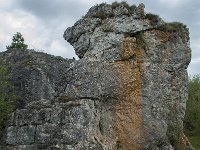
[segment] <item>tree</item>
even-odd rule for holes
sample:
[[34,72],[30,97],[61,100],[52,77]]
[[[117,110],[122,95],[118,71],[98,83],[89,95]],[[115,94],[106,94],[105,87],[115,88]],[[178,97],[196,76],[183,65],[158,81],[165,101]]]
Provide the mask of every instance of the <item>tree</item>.
[[186,112],[184,121],[184,125],[186,134],[193,135],[200,135],[200,75],[196,75],[194,76],[189,78],[188,97]]
[[24,44],[24,39],[21,33],[17,32],[13,37],[11,45],[5,47],[9,50],[12,49],[19,49],[26,50],[28,47],[28,45]]

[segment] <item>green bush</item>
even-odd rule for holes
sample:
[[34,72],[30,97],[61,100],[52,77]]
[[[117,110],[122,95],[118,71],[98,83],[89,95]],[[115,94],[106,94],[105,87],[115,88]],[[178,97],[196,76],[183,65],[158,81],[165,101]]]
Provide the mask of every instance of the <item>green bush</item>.
[[190,77],[189,80],[188,98],[187,104],[185,117],[184,122],[184,130],[187,135],[192,136],[200,136],[200,75],[195,75],[197,76]]

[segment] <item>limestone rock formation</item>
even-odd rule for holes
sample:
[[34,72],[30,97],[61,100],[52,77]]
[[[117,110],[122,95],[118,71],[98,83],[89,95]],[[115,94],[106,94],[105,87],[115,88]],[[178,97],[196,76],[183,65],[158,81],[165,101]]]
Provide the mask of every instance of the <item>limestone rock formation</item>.
[[[23,101],[23,106],[19,108],[9,116],[4,137],[2,139],[2,149],[15,150],[50,150],[52,149],[71,150],[174,150],[179,149],[184,150],[192,148],[182,130],[187,97],[187,68],[191,58],[191,51],[189,47],[189,33],[187,28],[180,23],[165,23],[162,19],[155,15],[145,13],[143,4],[137,6],[129,6],[124,3],[114,3],[113,5],[105,4],[96,5],[90,9],[86,15],[65,31],[64,37],[74,48],[80,60],[76,61],[58,58],[35,52],[28,54],[18,52],[6,52],[0,55],[11,65],[10,69],[16,78],[12,81],[18,89]],[[29,55],[33,58],[28,65],[22,66],[24,60],[20,57],[26,57]],[[19,53],[16,58],[14,54]]]

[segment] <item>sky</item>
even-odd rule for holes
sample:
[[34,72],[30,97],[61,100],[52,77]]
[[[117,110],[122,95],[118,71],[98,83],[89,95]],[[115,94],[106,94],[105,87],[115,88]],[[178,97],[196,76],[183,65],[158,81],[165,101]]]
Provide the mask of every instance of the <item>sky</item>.
[[[72,46],[64,40],[63,35],[66,28],[71,26],[84,15],[85,15],[91,6],[104,2],[111,3],[114,1],[108,0],[0,0],[0,51],[6,51],[6,45],[9,45],[12,41],[12,37],[16,32],[20,32],[23,36],[25,40],[25,44],[27,44],[30,49],[35,49],[36,51],[40,51],[57,56],[61,56],[65,58],[71,58],[73,57],[78,58],[75,53]],[[193,75],[200,74],[200,6],[200,0],[126,0],[130,5],[134,4],[145,3],[145,11],[151,13],[158,14],[163,20],[168,22],[177,21],[183,22],[189,28],[190,34],[190,46],[192,50],[192,59],[188,69],[189,75]]]

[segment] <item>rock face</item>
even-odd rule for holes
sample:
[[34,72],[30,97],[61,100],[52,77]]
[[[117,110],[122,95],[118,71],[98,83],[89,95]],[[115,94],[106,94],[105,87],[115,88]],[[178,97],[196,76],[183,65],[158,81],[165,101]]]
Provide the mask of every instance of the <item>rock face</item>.
[[[145,13],[143,4],[137,6],[129,6],[123,3],[116,3],[112,5],[102,4],[92,7],[85,16],[65,31],[64,38],[73,45],[76,53],[81,59],[77,61],[67,60],[33,52],[29,55],[33,58],[28,67],[21,64],[19,69],[16,65],[10,67],[15,77],[12,81],[18,89],[24,104],[9,116],[5,134],[2,140],[2,149],[15,150],[52,150],[56,149],[71,150],[80,150],[84,149],[93,150],[159,150],[192,149],[182,130],[183,127],[182,122],[185,111],[187,96],[187,67],[190,61],[191,55],[191,51],[189,47],[189,37],[188,29],[180,23],[166,23],[158,17],[154,15]],[[12,57],[13,53],[18,53],[18,52],[6,52],[0,55],[9,62],[8,58]],[[20,56],[27,57],[26,55],[19,52]],[[9,64],[14,63],[12,59]],[[20,84],[16,83],[26,80]]]
[[67,60],[63,58],[49,55],[39,52],[35,52],[32,50],[25,51],[17,49],[13,49],[0,54],[0,56],[4,61],[7,65],[8,69],[12,75],[11,81],[15,88],[17,92],[17,93],[21,98],[20,102],[17,107],[18,108],[24,108],[26,104],[33,101],[43,99],[51,99],[55,98],[56,95],[58,95],[58,91],[62,91],[64,87],[61,80],[63,80],[66,75],[67,69],[68,69],[70,65],[74,60]]

